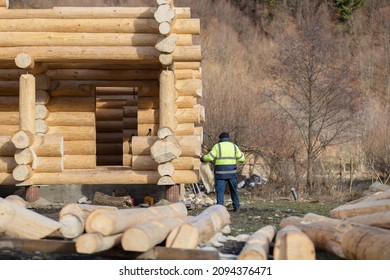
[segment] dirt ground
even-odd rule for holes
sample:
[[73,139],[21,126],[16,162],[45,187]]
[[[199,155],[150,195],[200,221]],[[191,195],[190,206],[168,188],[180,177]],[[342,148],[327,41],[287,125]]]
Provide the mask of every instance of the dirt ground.
[[[309,212],[318,214],[328,216],[330,211],[339,205],[339,203],[331,202],[297,202],[292,199],[285,199],[276,201],[272,201],[256,197],[252,191],[244,189],[239,190],[242,207],[240,212],[232,212],[232,206],[227,206],[231,218],[230,233],[224,233],[222,242],[217,245],[208,243],[200,245],[205,249],[210,248],[214,250],[218,250],[220,254],[228,259],[232,259],[239,254],[245,244],[245,239],[259,229],[267,225],[275,225],[279,230],[279,224],[282,219],[289,216],[302,216]],[[95,254],[91,255],[75,254],[43,254],[38,252],[32,253],[17,251],[0,249],[0,259],[9,259],[13,260],[30,259],[58,259],[62,260],[81,259],[122,259],[127,257],[124,255],[119,255]],[[54,219],[58,218],[59,207],[48,206],[34,210]],[[317,252],[317,259],[337,259],[337,257],[323,252]],[[206,208],[189,210],[188,215],[196,216]],[[229,194],[226,194],[226,201],[229,202]],[[212,192],[209,198],[214,198]],[[272,260],[272,254],[268,257]]]

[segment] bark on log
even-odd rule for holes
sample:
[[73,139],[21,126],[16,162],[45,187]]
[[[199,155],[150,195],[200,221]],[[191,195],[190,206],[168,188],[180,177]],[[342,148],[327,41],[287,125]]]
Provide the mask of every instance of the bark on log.
[[298,228],[294,226],[286,226],[277,233],[275,241],[275,245],[273,253],[274,260],[315,260],[316,258],[314,245],[310,238]]
[[89,233],[81,235],[77,238],[75,246],[76,246],[76,251],[81,254],[92,254],[108,250],[120,244],[123,234],[121,233],[109,236],[104,236],[98,233]]
[[126,230],[123,235],[121,242],[122,248],[126,251],[145,252],[164,241],[171,230],[179,226],[183,223],[183,219],[177,218],[164,218],[160,220],[154,220],[144,223],[137,225]]
[[215,205],[209,207],[198,215],[185,223],[176,230],[171,232],[168,236],[166,242],[166,247],[189,249],[194,249],[199,243],[204,242],[208,240],[212,237],[224,227],[230,223],[230,216],[227,210],[224,206],[220,205]]
[[93,204],[98,205],[111,206],[120,208],[127,207],[131,207],[132,205],[132,200],[130,196],[128,195],[126,196],[116,197],[99,192],[95,192],[93,199]]
[[72,239],[77,237],[81,235],[85,230],[85,223],[88,216],[94,211],[101,208],[106,209],[116,209],[115,207],[94,205],[82,204],[71,203],[64,206],[61,210],[59,214],[59,221],[62,225],[60,229],[61,234],[66,238]]
[[167,136],[166,138],[156,141],[151,148],[151,157],[158,163],[164,163],[170,161],[179,157],[182,153],[180,145],[178,141],[175,137],[171,136]]
[[[9,19],[33,19],[37,18],[46,19],[91,19],[96,20],[97,19],[116,18],[114,19],[122,18],[129,19],[127,18],[140,19],[140,18],[147,19],[154,19],[154,13],[156,12],[156,8],[152,7],[55,7],[52,9],[14,9],[10,12],[10,10],[0,11],[0,18]],[[175,7],[174,10],[177,18],[186,19],[191,18],[190,8]]]
[[35,77],[30,74],[25,74],[20,77],[19,103],[19,126],[20,130],[25,130],[30,132],[35,133]]
[[271,243],[275,236],[277,231],[276,227],[268,225],[262,228],[257,231],[249,237],[240,253],[237,258],[239,260],[267,260],[268,258]]
[[132,209],[122,209],[115,211],[111,210],[99,209],[89,215],[86,222],[86,230],[88,233],[93,232],[97,232],[106,236],[122,232],[129,228],[147,221],[156,220],[164,218],[180,218],[184,219],[187,215],[187,207],[182,203],[181,202],[163,206],[156,206],[143,209],[142,208]]
[[32,211],[19,206],[5,199],[0,198],[0,231],[6,235],[6,236],[18,238],[39,239],[43,238],[49,235],[60,228],[61,224],[51,219]]
[[330,213],[331,217],[341,219],[349,218],[354,216],[361,215],[369,214],[381,211],[386,211],[390,210],[390,199],[383,199],[383,200],[363,202],[358,203],[354,204],[350,204],[342,205],[330,211]]

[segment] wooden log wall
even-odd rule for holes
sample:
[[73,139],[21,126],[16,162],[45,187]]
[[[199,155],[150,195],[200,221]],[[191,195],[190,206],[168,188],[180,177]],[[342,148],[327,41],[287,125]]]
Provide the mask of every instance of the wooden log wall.
[[[146,8],[111,7],[56,7],[52,9],[8,9],[8,0],[0,1],[0,93],[0,184],[14,183],[12,173],[19,164],[29,162],[30,168],[25,168],[21,173],[36,180],[43,180],[43,174],[81,170],[95,170],[97,165],[116,165],[130,167],[140,172],[137,180],[143,184],[156,183],[155,174],[160,174],[163,184],[174,181],[187,182],[198,182],[199,155],[202,134],[201,125],[205,120],[204,109],[198,102],[201,92],[200,46],[194,44],[193,37],[200,34],[200,21],[191,17],[190,9],[175,7],[172,1],[157,1],[156,7]],[[13,147],[11,139],[21,128],[19,113],[32,115],[31,110],[19,109],[19,78],[28,72],[35,77],[35,99],[32,118],[22,117],[35,137],[23,150]],[[144,146],[137,147],[137,137],[155,137],[163,126],[172,129],[172,140],[181,145],[179,154],[167,162],[152,161],[150,150],[155,141],[147,148],[148,154],[136,152]],[[57,139],[56,145],[63,148],[62,156],[42,156],[37,160],[34,149],[42,139]],[[188,176],[178,180],[179,173],[188,171]],[[153,173],[148,179],[143,177],[143,171]],[[50,182],[55,180],[54,174],[43,181]],[[93,183],[95,179],[80,179],[81,181]],[[59,181],[68,181],[68,172]],[[129,94],[129,88],[135,93]]]

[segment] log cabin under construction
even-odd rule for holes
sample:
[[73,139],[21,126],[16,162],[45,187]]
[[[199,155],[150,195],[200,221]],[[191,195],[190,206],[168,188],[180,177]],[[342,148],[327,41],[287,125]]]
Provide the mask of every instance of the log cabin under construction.
[[22,186],[72,184],[143,184],[164,186],[168,189],[179,184],[197,183],[199,179],[200,156],[203,131],[201,126],[204,121],[204,107],[197,102],[202,95],[201,62],[201,45],[195,45],[193,37],[200,33],[200,21],[191,17],[190,8],[175,7],[172,0],[157,0],[155,7],[56,7],[49,9],[14,9],[8,7],[8,0],[0,0],[0,185]]

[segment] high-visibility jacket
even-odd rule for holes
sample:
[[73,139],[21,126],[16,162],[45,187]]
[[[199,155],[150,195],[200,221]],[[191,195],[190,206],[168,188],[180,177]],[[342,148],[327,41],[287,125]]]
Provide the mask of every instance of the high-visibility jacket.
[[203,161],[208,162],[214,161],[215,165],[214,171],[216,179],[228,179],[233,178],[237,176],[237,163],[243,163],[245,160],[245,156],[240,150],[238,146],[233,143],[229,141],[220,141],[219,143],[215,144],[209,153],[203,156]]

